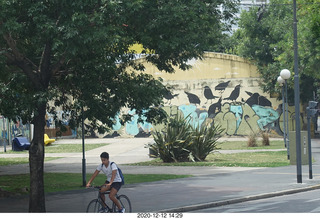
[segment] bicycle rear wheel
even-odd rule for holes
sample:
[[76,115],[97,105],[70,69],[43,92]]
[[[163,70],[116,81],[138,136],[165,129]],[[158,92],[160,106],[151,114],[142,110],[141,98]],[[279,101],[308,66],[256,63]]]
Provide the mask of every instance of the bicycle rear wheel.
[[[125,208],[125,212],[127,213],[131,213],[132,211],[131,203],[129,199],[126,195],[119,195],[117,198],[120,203],[120,206],[121,204],[122,208]],[[117,206],[116,206],[114,202],[113,204],[113,208],[112,206],[113,212],[118,212],[119,210]]]
[[97,213],[103,209],[103,205],[101,203],[98,199],[95,199],[93,200],[88,204],[86,212],[89,213]]

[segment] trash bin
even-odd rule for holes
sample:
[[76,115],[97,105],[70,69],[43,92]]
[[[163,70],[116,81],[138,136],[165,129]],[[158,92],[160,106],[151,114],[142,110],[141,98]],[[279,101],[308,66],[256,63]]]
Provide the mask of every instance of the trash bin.
[[17,151],[28,150],[30,146],[30,143],[26,137],[17,137],[13,139],[12,144],[12,149],[13,151]]

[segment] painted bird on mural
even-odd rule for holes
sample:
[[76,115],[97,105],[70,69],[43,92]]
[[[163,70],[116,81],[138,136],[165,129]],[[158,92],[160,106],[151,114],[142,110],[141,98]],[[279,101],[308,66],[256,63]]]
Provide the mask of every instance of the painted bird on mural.
[[170,103],[172,99],[179,95],[180,94],[172,94],[168,89],[167,91],[164,95],[164,98],[168,100],[168,103]]
[[222,98],[220,97],[218,101],[218,102],[215,103],[210,106],[208,110],[208,115],[210,118],[214,118],[216,114],[216,113],[221,111],[221,106]]
[[205,86],[204,89],[204,95],[207,100],[206,104],[208,101],[209,100],[211,100],[211,103],[213,99],[218,98],[218,96],[213,95],[212,90],[207,86]]
[[221,93],[225,91],[226,87],[228,87],[228,86],[230,82],[230,79],[229,81],[220,83],[215,87],[215,90],[219,90],[220,92]]
[[253,93],[246,91],[245,91],[250,97],[245,101],[248,105],[252,107],[254,105],[266,106],[270,106],[271,108],[272,104],[266,97],[262,96],[258,93]]
[[187,94],[190,104],[200,104],[200,100],[198,96],[196,95],[185,91],[186,95]]
[[241,84],[237,85],[231,93],[229,97],[223,99],[225,100],[229,100],[234,101],[239,97],[240,91],[240,85]]

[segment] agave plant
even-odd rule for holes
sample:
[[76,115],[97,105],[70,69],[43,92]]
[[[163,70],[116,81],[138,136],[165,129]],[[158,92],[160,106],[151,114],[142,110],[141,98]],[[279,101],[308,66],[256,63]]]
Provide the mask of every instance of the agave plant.
[[173,118],[170,118],[163,131],[155,131],[152,133],[155,143],[149,148],[154,152],[152,153],[156,152],[162,161],[166,162],[173,162],[188,161],[191,152],[190,150],[190,146],[191,134],[190,136],[191,127],[187,120],[177,115]]
[[204,161],[208,154],[209,154],[216,149],[217,141],[220,137],[223,130],[220,126],[204,125],[194,128],[189,124],[190,117],[184,118],[177,116],[173,117],[175,118],[170,118],[163,131],[156,131],[152,133],[154,138],[155,143],[149,147],[152,152],[152,154],[156,154],[164,162],[200,161]]
[[204,161],[208,155],[212,152],[217,149],[218,140],[221,136],[223,129],[221,129],[221,126],[217,126],[204,124],[202,125],[192,129],[191,142],[192,158],[191,156],[192,161]]

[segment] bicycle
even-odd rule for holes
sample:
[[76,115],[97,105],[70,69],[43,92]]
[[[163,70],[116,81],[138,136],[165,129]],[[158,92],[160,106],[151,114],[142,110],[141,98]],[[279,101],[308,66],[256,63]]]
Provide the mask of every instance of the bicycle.
[[[98,198],[96,199],[91,200],[88,205],[87,208],[86,212],[89,213],[115,213],[119,211],[118,207],[112,201],[112,207],[109,207],[105,202],[106,208],[103,207],[103,201],[100,196],[100,192],[98,190]],[[120,195],[116,194],[116,197],[120,203],[123,209],[124,207],[125,211],[126,212],[132,212],[131,202],[127,196],[122,194]],[[96,187],[92,187],[92,188],[100,190],[100,187],[98,186],[94,186]],[[110,193],[110,191],[107,191],[103,193],[105,195]]]

